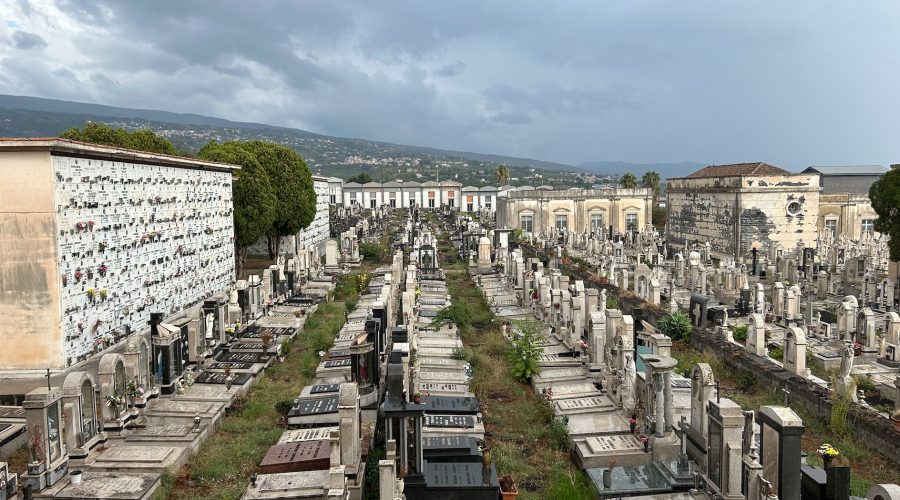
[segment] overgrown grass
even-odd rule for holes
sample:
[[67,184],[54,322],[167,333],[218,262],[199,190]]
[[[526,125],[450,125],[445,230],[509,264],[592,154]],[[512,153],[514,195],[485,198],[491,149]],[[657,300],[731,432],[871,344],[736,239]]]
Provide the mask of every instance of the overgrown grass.
[[[174,480],[165,481],[158,497],[171,499],[240,498],[252,473],[257,471],[258,465],[268,448],[276,443],[283,431],[280,409],[286,399],[295,397],[314,375],[320,360],[318,352],[329,349],[336,335],[344,323],[345,299],[353,295],[353,289],[347,290],[343,287],[336,292],[336,301],[319,304],[318,309],[307,318],[304,328],[294,340],[285,344],[286,362],[271,366],[246,395],[243,409],[225,417],[216,432],[206,441]],[[353,282],[352,274],[340,281]]]
[[[498,321],[478,321],[477,327],[470,321],[464,321],[460,330],[465,348],[455,355],[467,360],[473,368],[474,374],[469,388],[477,396],[482,407],[486,431],[491,433],[492,456],[499,475],[510,475],[516,481],[520,498],[527,500],[551,498],[580,499],[594,498],[593,489],[586,475],[572,463],[567,452],[569,439],[565,424],[553,424],[554,414],[550,404],[534,393],[531,386],[515,381],[507,355],[510,345],[502,335]],[[452,258],[453,250],[449,248],[449,241],[444,234],[439,240],[442,252],[442,266],[447,276],[447,283],[454,302],[465,302],[476,317],[493,317],[482,293],[469,279],[465,264]]]

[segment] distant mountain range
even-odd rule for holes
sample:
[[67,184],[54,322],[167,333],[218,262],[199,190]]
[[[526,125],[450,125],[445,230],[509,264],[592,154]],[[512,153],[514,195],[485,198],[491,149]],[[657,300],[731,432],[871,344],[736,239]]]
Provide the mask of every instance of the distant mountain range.
[[656,170],[663,178],[685,175],[704,165],[690,162],[676,163],[637,164],[627,162],[603,161],[584,163],[576,166],[527,158],[395,144],[361,139],[329,136],[298,129],[248,122],[238,122],[195,114],[176,113],[165,111],[127,108],[51,99],[0,94],[0,137],[36,137],[55,136],[72,127],[80,127],[87,121],[101,122],[129,129],[147,127],[167,137],[180,148],[195,152],[208,141],[264,139],[279,142],[294,148],[318,171],[340,176],[353,171],[371,171],[380,168],[382,177],[404,177],[411,172],[410,166],[427,175],[429,166],[438,171],[451,167],[458,174],[467,168],[480,169],[474,177],[494,176],[489,169],[502,163],[517,168],[513,173],[514,178],[524,168],[521,178],[532,169],[567,172],[579,179],[554,179],[559,183],[577,185],[587,173],[613,177],[629,171],[640,177],[645,171]]

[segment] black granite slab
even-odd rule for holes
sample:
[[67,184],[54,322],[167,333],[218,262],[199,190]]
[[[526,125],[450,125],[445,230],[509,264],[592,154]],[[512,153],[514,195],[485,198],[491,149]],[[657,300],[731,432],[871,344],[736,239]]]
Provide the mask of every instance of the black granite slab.
[[311,394],[318,394],[327,393],[338,392],[340,385],[338,384],[319,384],[313,386],[310,391]]
[[334,413],[338,412],[338,396],[333,397],[310,399],[305,399],[297,400],[287,415],[290,417],[296,417],[308,415],[316,415]]
[[430,427],[457,428],[474,428],[476,421],[475,417],[460,415],[425,415],[424,425]]

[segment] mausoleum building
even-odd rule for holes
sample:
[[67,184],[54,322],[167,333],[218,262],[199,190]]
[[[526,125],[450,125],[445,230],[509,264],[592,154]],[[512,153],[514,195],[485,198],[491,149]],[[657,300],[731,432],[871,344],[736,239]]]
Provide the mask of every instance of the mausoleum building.
[[614,233],[622,233],[630,231],[643,231],[646,225],[651,223],[652,205],[652,190],[643,188],[631,189],[618,188],[602,189],[554,189],[548,185],[535,188],[519,188],[503,191],[497,202],[497,228],[521,229],[524,233],[547,234],[555,232],[594,232],[611,228]]
[[765,251],[771,246],[779,244],[784,248],[794,248],[800,243],[813,248],[817,239],[820,195],[820,179],[817,173],[794,174],[763,162],[709,166],[699,170],[686,177],[668,179],[666,185],[668,200],[667,241],[676,247],[709,242],[712,253],[718,256],[747,256],[753,248]]
[[49,139],[0,139],[0,312],[5,320],[0,325],[0,370],[29,370],[60,369],[75,364],[129,333],[147,330],[151,312],[174,314],[232,286],[234,275],[232,172],[240,167],[196,159],[155,154],[53,138]]

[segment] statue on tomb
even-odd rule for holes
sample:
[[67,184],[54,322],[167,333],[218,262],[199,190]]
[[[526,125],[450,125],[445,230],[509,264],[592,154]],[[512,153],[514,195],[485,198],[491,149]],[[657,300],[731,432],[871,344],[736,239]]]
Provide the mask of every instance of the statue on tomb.
[[745,418],[742,437],[742,441],[743,453],[745,456],[750,453],[750,450],[755,447],[755,433],[754,429],[755,411],[751,410],[747,411],[743,411],[744,418]]
[[846,343],[843,347],[841,353],[841,360],[840,369],[835,381],[835,390],[836,394],[848,399],[853,402],[858,402],[857,387],[856,382],[851,375],[854,359],[854,351],[851,343]]
[[850,378],[854,360],[854,351],[848,342],[844,346],[841,353],[841,360],[839,374],[839,378],[843,380],[844,379]]
[[626,407],[633,404],[635,397],[636,373],[636,369],[633,357],[630,353],[625,355],[625,375],[623,381],[624,384],[623,397]]
[[237,305],[238,303],[238,293],[236,289],[232,289],[230,293],[230,297],[229,304],[232,305]]
[[206,328],[205,333],[205,338],[210,339],[214,338],[213,330],[214,318],[214,313],[208,313],[205,317],[205,324]]

